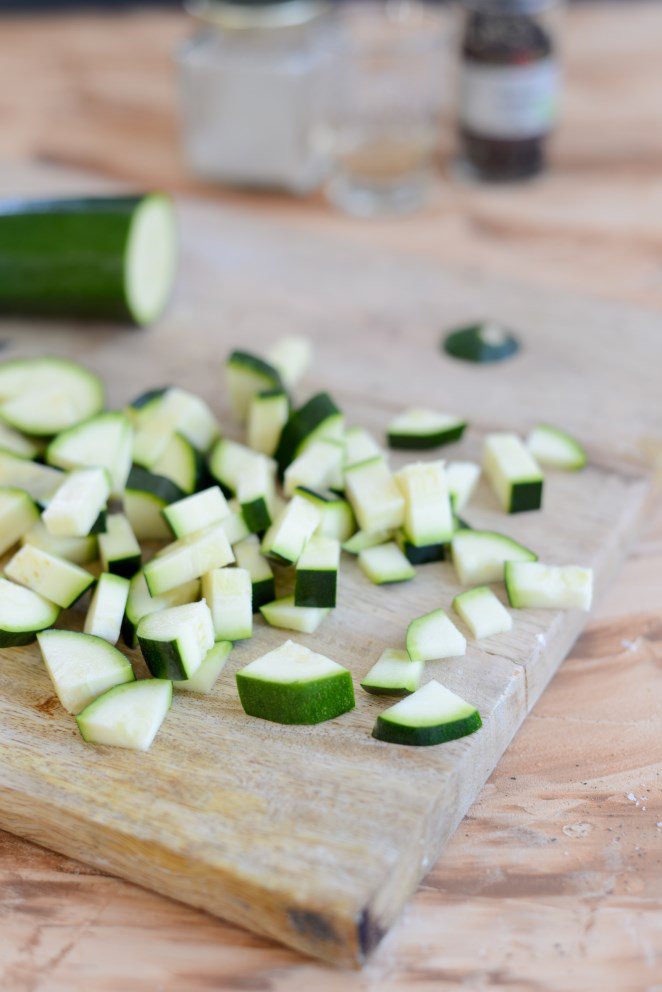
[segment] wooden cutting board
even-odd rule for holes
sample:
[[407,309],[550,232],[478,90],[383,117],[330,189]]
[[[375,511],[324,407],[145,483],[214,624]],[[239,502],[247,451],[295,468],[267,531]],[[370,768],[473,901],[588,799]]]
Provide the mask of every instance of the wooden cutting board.
[[[239,645],[210,697],[178,697],[149,754],[86,746],[55,699],[36,647],[0,651],[0,827],[209,911],[333,963],[358,964],[386,931],[453,831],[587,620],[577,613],[518,611],[512,633],[469,644],[466,657],[427,665],[427,672],[479,707],[485,727],[470,738],[429,749],[400,748],[372,740],[369,732],[385,703],[358,689],[358,681],[386,646],[401,646],[408,620],[441,605],[447,609],[459,588],[449,563],[423,566],[412,583],[384,589],[371,586],[351,560],[343,560],[339,606],[314,636],[292,636],[347,666],[357,678],[356,710],[318,727],[283,727],[245,717],[236,694],[234,672],[288,636],[257,622],[254,639]],[[623,559],[648,488],[641,472],[641,449],[661,434],[658,378],[662,348],[656,315],[490,282],[469,273],[441,270],[403,255],[383,254],[204,203],[181,203],[182,264],[177,293],[166,319],[150,330],[11,322],[0,324],[6,357],[51,352],[79,357],[106,378],[112,406],[151,386],[174,382],[205,395],[233,434],[220,368],[227,350],[238,345],[261,351],[278,335],[303,332],[316,340],[315,365],[298,391],[301,398],[323,387],[335,396],[351,421],[382,433],[392,413],[414,403],[465,414],[473,425],[464,442],[448,449],[448,457],[477,457],[485,429],[526,429],[540,418],[574,430],[588,445],[592,466],[580,475],[549,473],[543,512],[505,517],[484,485],[464,514],[473,526],[501,530],[535,549],[544,561],[592,565],[599,595]],[[485,315],[508,321],[522,334],[522,355],[501,366],[473,367],[447,359],[437,346],[445,327]],[[0,192],[94,191],[100,183],[78,175],[1,171]],[[83,613],[72,611],[62,622],[80,624]]]

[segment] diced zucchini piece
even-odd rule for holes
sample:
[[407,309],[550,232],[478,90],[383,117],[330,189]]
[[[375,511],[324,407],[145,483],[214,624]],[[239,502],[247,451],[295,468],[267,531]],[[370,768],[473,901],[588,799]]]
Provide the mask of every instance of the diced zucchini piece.
[[222,521],[229,517],[231,512],[227,502],[219,486],[213,486],[166,506],[163,510],[163,514],[176,538],[182,537]]
[[151,597],[143,572],[139,571],[131,578],[129,593],[122,628],[122,636],[125,643],[128,647],[137,647],[137,628],[140,621],[143,617],[171,607],[187,604],[198,599],[200,592],[200,581],[196,579],[186,583],[158,597]]
[[102,695],[77,716],[77,722],[81,735],[86,742],[98,745],[114,746],[143,751],[149,749],[170,708],[173,688],[170,681],[163,679],[147,679],[115,687]]
[[87,369],[73,361],[52,357],[10,360],[0,365],[0,419],[11,427],[28,435],[45,436],[57,434],[99,412],[104,405],[104,390],[100,379]]
[[470,586],[502,581],[504,577],[504,562],[509,561],[535,561],[537,557],[534,552],[508,537],[494,532],[462,529],[454,534],[451,544],[453,563],[462,585]]
[[31,461],[5,451],[0,451],[0,486],[26,490],[33,500],[43,506],[48,503],[65,478],[64,473],[57,469]]
[[464,592],[455,597],[453,601],[453,607],[472,632],[473,636],[479,639],[512,630],[512,617],[491,589],[486,586],[480,586]]
[[505,567],[505,584],[511,606],[518,608],[566,609],[590,610],[592,600],[593,574],[592,569],[573,565],[563,566],[553,566],[538,562],[524,562],[508,561]]
[[354,708],[355,702],[351,675],[349,671],[330,659],[292,641],[288,642],[260,657],[237,672],[236,681],[242,706],[248,715],[284,724],[316,724],[336,717]]
[[143,467],[133,466],[129,475],[123,500],[125,513],[137,538],[141,540],[168,540],[172,534],[162,514],[163,509],[168,505],[182,499],[186,494],[170,480],[152,473]]
[[206,454],[219,433],[218,422],[206,403],[199,397],[185,390],[175,387],[168,387],[164,390],[155,390],[149,399],[140,406],[134,417],[136,432],[134,439],[134,461],[150,468],[163,454],[172,435],[178,432],[198,450]]
[[456,330],[447,335],[443,343],[444,349],[449,355],[458,359],[478,363],[490,363],[502,361],[516,354],[520,347],[519,342],[512,332],[492,321],[467,326]]
[[305,499],[295,495],[291,501],[285,506],[265,535],[262,544],[263,553],[276,556],[289,563],[297,563],[306,542],[313,534],[321,521],[321,515],[315,506]]
[[361,530],[372,532],[399,528],[405,524],[405,500],[384,459],[379,456],[346,469],[345,476],[346,492]]
[[155,460],[151,459],[150,471],[175,483],[183,493],[190,494],[194,492],[203,473],[204,461],[200,453],[183,435],[175,433],[169,439],[161,455]]
[[342,440],[344,428],[344,418],[335,403],[327,393],[321,393],[315,395],[297,410],[292,412],[281,433],[275,456],[278,466],[279,477],[283,477],[286,468],[305,447],[322,438]]
[[282,430],[289,417],[289,402],[287,394],[281,389],[274,389],[256,394],[252,398],[248,413],[247,438],[249,447],[255,451],[271,457],[276,451]]
[[233,495],[237,493],[240,475],[255,462],[262,463],[266,457],[239,443],[226,438],[221,438],[213,447],[209,460],[209,469],[213,477],[220,485],[226,495]]
[[97,415],[57,435],[51,442],[46,453],[46,459],[49,464],[67,470],[79,468],[105,468],[109,475],[112,495],[119,498],[124,490],[131,466],[133,435],[132,425],[125,414],[117,412],[105,412]]
[[236,641],[252,637],[253,629],[252,586],[250,574],[247,570],[240,568],[215,568],[204,575],[202,579],[202,590],[203,596],[211,612],[216,640],[227,641]]
[[268,359],[271,365],[276,368],[283,382],[288,389],[292,389],[298,382],[309,366],[312,358],[313,347],[311,340],[303,336],[288,336],[277,341],[268,354]]
[[233,646],[232,641],[218,641],[209,650],[194,675],[189,679],[172,682],[175,689],[196,693],[205,694],[210,692],[224,668]]
[[410,540],[407,533],[404,529],[399,529],[395,535],[396,543],[407,559],[413,565],[420,565],[445,560],[446,554],[446,543],[441,543],[417,546]]
[[304,487],[314,489],[323,489],[329,487],[338,487],[342,480],[342,471],[344,452],[343,448],[338,443],[322,438],[306,447],[290,464],[284,471],[284,491],[287,496],[292,496],[298,487]]
[[132,399],[125,411],[127,415],[133,424],[138,422],[140,418],[140,411],[156,400],[162,397],[173,387],[169,385],[148,389]]
[[323,607],[334,608],[336,604],[337,581],[340,556],[340,545],[336,539],[315,534],[307,542],[298,560],[296,567],[295,594],[295,605],[299,607]]
[[105,509],[110,492],[109,478],[105,469],[97,468],[75,469],[67,475],[42,514],[42,521],[51,534],[57,537],[82,537],[91,533],[98,518]]
[[539,424],[529,434],[526,444],[529,451],[537,462],[541,465],[563,470],[574,471],[584,468],[587,462],[587,456],[586,452],[576,439],[564,431],[546,424]]
[[235,417],[242,423],[246,420],[253,397],[261,392],[276,389],[282,389],[282,383],[278,371],[267,361],[251,353],[237,350],[231,353],[225,364],[226,381],[231,405]]
[[385,742],[412,746],[430,746],[461,738],[477,731],[482,725],[480,714],[473,706],[435,680],[431,680],[413,694],[393,705],[378,716],[372,736]]
[[213,524],[201,531],[194,532],[172,543],[145,565],[143,571],[151,596],[158,596],[171,590],[212,570],[234,562],[234,556],[222,524]]
[[39,522],[39,510],[30,496],[25,490],[5,487],[0,489],[0,554],[3,554]]
[[265,458],[256,458],[241,471],[238,482],[237,491],[237,496],[245,522],[250,532],[255,533],[263,533],[270,525],[272,521],[272,509],[275,492],[272,463]]
[[297,487],[295,494],[307,500],[317,508],[321,515],[321,520],[316,530],[317,534],[334,538],[341,542],[347,541],[356,531],[356,521],[351,507],[345,498],[330,490],[314,490],[303,487]]
[[542,504],[543,476],[539,466],[518,436],[511,433],[499,433],[489,435],[485,438],[483,460],[483,469],[504,511],[510,513],[540,509]]
[[272,602],[275,598],[275,584],[273,572],[266,558],[261,555],[259,538],[255,535],[249,535],[233,546],[237,566],[242,569],[246,569],[250,573],[252,588],[252,612],[257,612],[262,605]]
[[99,577],[89,606],[84,625],[84,632],[100,637],[114,645],[119,640],[129,589],[129,580],[123,577],[104,572]]
[[230,513],[222,522],[222,527],[231,546],[233,546],[241,541],[245,540],[250,534],[242,513],[241,508],[237,500],[230,500],[228,504]]
[[99,552],[103,571],[126,578],[131,578],[141,567],[141,550],[127,517],[122,514],[108,514],[106,521],[106,531],[98,536]]
[[56,557],[30,544],[25,544],[10,560],[5,569],[6,576],[11,580],[25,586],[45,598],[63,608],[68,608],[87,590],[94,581],[94,577],[89,572],[70,562]]
[[446,476],[453,509],[457,512],[464,508],[472,496],[478,482],[481,471],[480,466],[476,463],[464,461],[446,462]]
[[53,537],[40,519],[21,539],[21,545],[32,545],[58,558],[62,558],[79,565],[83,565],[98,559],[98,543],[96,533],[83,537]]
[[359,529],[356,533],[342,544],[342,549],[348,553],[355,555],[359,554],[363,551],[377,546],[385,544],[393,540],[394,534],[393,530],[386,530],[370,532],[366,532]]
[[406,651],[394,649],[386,649],[361,682],[362,688],[369,693],[379,695],[401,696],[415,692],[419,687],[424,668],[424,663],[412,661]]
[[461,656],[466,653],[466,640],[461,633],[442,609],[438,609],[416,619],[409,624],[406,637],[406,648],[412,661],[429,661]]
[[20,457],[27,459],[35,459],[41,451],[37,443],[11,428],[0,422],[0,449]]
[[201,601],[184,605],[172,607],[145,616],[138,622],[137,635],[139,645],[151,674],[155,677],[181,681],[192,677],[200,666],[206,654],[214,644],[214,630],[211,613],[205,601]]
[[448,542],[454,533],[455,526],[443,460],[424,463],[420,462],[408,465],[395,474],[394,478],[405,500],[405,511],[404,528],[411,543],[419,547]]
[[70,713],[77,714],[86,708],[92,701],[112,687],[133,681],[135,677],[129,659],[104,639],[89,634],[62,630],[47,630],[38,634],[37,638],[46,668],[62,706]]
[[395,542],[391,542],[366,549],[359,552],[358,561],[360,568],[373,583],[378,585],[396,583],[407,581],[415,577],[415,570]]
[[0,647],[12,647],[31,643],[38,632],[53,626],[60,612],[57,606],[31,590],[0,577]]
[[327,608],[297,607],[294,601],[294,596],[290,595],[273,601],[260,607],[260,612],[265,620],[270,626],[305,633],[314,633],[331,610]]
[[438,447],[459,440],[467,427],[467,422],[461,418],[451,414],[447,414],[419,408],[413,408],[401,414],[393,420],[389,426],[387,435],[389,447],[399,449],[424,450]]
[[376,457],[382,457],[384,453],[370,433],[363,428],[356,427],[345,430],[344,434],[345,448],[345,468],[352,466]]

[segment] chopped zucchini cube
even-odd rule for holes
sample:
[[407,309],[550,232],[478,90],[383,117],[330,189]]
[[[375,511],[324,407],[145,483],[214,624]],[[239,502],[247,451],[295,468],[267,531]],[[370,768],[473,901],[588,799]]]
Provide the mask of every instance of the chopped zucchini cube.
[[284,724],[316,724],[336,717],[354,708],[355,702],[351,675],[349,671],[330,659],[292,641],[287,641],[278,648],[262,656],[236,673],[237,685],[242,705],[248,715]]
[[543,476],[540,468],[519,437],[511,433],[498,433],[487,436],[484,444],[483,469],[504,511],[510,513],[540,509],[542,504]]

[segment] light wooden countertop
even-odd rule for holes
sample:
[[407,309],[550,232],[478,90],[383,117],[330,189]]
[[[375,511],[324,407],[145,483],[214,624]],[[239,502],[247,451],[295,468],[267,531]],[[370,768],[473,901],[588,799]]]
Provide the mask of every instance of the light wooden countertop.
[[[207,989],[335,992],[341,990],[511,990],[515,992],[660,992],[662,942],[662,717],[659,686],[662,642],[662,507],[654,508],[622,574],[598,608],[588,629],[528,719],[438,864],[362,973],[340,973],[185,907],[0,833],[0,988],[5,992],[151,992]],[[538,183],[495,189],[462,186],[442,176],[430,210],[412,219],[361,223],[333,214],[320,199],[306,202],[217,191],[187,179],[178,151],[170,54],[189,26],[179,15],[148,14],[4,19],[0,22],[0,159],[58,162],[151,186],[209,195],[336,236],[384,245],[463,268],[655,307],[662,303],[662,158],[660,49],[662,5],[635,1],[617,5],[593,4],[572,9],[566,26],[568,79],[563,124],[554,146],[554,170]]]

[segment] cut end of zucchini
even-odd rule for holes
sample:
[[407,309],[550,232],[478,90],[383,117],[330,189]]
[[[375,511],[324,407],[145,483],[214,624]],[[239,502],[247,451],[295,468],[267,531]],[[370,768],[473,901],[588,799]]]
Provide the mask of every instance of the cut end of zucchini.
[[543,484],[543,474],[538,464],[518,436],[512,433],[504,432],[487,435],[484,442],[483,469],[504,511],[508,513],[513,513],[540,509],[542,504]]
[[216,641],[234,641],[252,638],[253,626],[252,584],[249,571],[242,568],[215,568],[204,575],[202,579],[202,590],[203,596],[211,612]]
[[292,641],[287,641],[278,648],[255,660],[237,673],[237,685],[242,705],[247,714],[283,724],[316,724],[336,717],[354,708],[355,702],[351,674],[345,668],[328,658]]
[[68,608],[85,592],[94,581],[94,577],[90,573],[69,561],[57,557],[33,545],[26,544],[21,547],[7,564],[5,574],[9,579],[30,589],[37,594],[63,608]]
[[150,324],[160,316],[170,296],[176,264],[176,234],[174,212],[172,202],[168,196],[158,193],[144,196],[134,212],[129,230],[125,260],[125,282],[126,306],[133,320],[140,325]]
[[454,535],[451,544],[453,563],[461,583],[469,586],[504,581],[504,564],[508,561],[534,561],[538,558],[534,552],[507,536],[496,532],[462,529]]
[[423,662],[461,656],[466,653],[466,640],[443,610],[439,609],[416,619],[409,624],[406,637],[406,648],[411,660]]
[[373,732],[374,738],[390,743],[413,746],[430,746],[446,742],[472,734],[482,726],[480,715],[473,706],[435,680],[432,680],[411,695],[390,707],[378,717]]
[[539,562],[522,562],[508,561],[505,567],[505,582],[510,604],[517,608],[568,609],[590,610],[592,601],[593,581],[593,569],[573,565],[565,566],[552,566]]
[[405,500],[388,466],[381,456],[346,468],[345,475],[346,492],[355,514],[360,529],[368,533],[390,529],[395,530],[405,524]]
[[395,474],[395,480],[405,500],[405,511],[404,528],[411,543],[418,547],[447,543],[456,530],[445,470],[444,461],[420,462],[408,465]]
[[575,438],[561,430],[546,424],[539,424],[529,434],[526,444],[529,451],[537,462],[541,465],[557,469],[569,471],[579,471],[587,465],[587,455],[585,450]]
[[230,400],[233,412],[239,421],[243,423],[247,418],[253,398],[258,394],[269,390],[282,389],[282,383],[279,373],[273,365],[256,355],[245,351],[237,350],[230,354],[225,365],[226,378]]
[[371,694],[399,696],[413,693],[418,689],[424,668],[424,662],[412,662],[406,650],[386,649],[361,682],[362,689]]
[[130,584],[126,578],[108,573],[102,573],[99,577],[87,613],[84,626],[84,632],[100,637],[114,645],[119,640]]
[[57,606],[31,590],[0,577],[0,647],[8,647],[24,645],[33,642],[38,633],[53,626],[60,612]]
[[173,685],[175,689],[192,693],[209,694],[224,668],[234,645],[229,641],[217,641],[207,653],[194,675],[189,679],[181,681],[174,681]]
[[65,709],[72,714],[78,714],[96,698],[114,686],[133,681],[134,675],[130,662],[121,652],[101,638],[89,634],[62,630],[48,630],[36,635],[45,665],[59,699]]
[[509,330],[494,322],[485,322],[457,329],[447,334],[443,341],[443,347],[447,354],[457,359],[475,363],[493,363],[502,361],[515,355],[520,350],[520,344],[516,336]]
[[13,428],[27,435],[52,436],[94,415],[102,409],[104,401],[104,389],[100,379],[86,368],[73,361],[52,357],[30,359],[19,359],[0,364],[0,419]]
[[389,426],[387,435],[389,447],[399,449],[422,450],[435,448],[459,440],[467,427],[467,422],[456,416],[419,408],[414,408],[403,413],[394,419]]
[[467,591],[456,596],[453,601],[453,606],[455,610],[477,639],[488,637],[498,633],[506,632],[512,629],[512,617],[491,589],[485,585]]
[[76,718],[81,735],[86,742],[94,744],[121,747],[136,750],[145,751],[149,749],[170,707],[172,699],[172,682],[160,679],[149,679],[121,685],[109,690],[84,709]]
[[411,580],[415,577],[415,570],[395,542],[391,542],[362,550],[358,555],[358,563],[363,572],[373,583],[378,585],[398,583]]
[[330,613],[330,608],[306,607],[295,606],[294,596],[290,595],[266,604],[260,607],[260,612],[265,620],[270,626],[305,633],[314,633],[324,618]]
[[195,674],[206,654],[214,644],[214,630],[211,614],[206,603],[203,601],[169,608],[144,616],[137,625],[137,636],[140,647],[151,674],[157,678],[167,678],[180,681],[191,678]]

